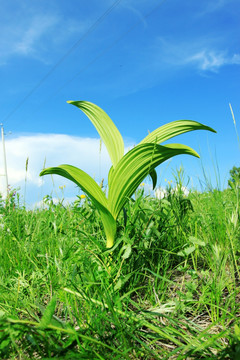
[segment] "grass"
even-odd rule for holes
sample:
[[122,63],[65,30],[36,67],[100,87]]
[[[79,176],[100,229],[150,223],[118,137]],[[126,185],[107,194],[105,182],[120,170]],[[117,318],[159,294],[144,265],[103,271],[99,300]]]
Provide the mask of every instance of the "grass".
[[144,195],[144,191],[139,189],[119,216],[115,246],[111,249],[106,249],[104,232],[101,220],[93,204],[84,199],[79,199],[73,205],[65,207],[62,203],[55,205],[50,197],[46,198],[47,208],[31,211],[20,205],[13,193],[8,203],[1,206],[0,241],[0,358],[5,359],[177,359],[240,359],[240,330],[239,317],[240,297],[239,292],[240,278],[239,263],[240,259],[239,188],[232,189],[207,191],[200,193],[192,191],[186,199],[180,189],[172,194],[170,189],[163,200]]

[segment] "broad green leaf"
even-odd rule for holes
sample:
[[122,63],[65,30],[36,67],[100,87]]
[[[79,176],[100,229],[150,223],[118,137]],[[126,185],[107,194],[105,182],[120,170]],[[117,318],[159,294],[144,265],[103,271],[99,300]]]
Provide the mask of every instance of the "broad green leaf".
[[95,127],[103,141],[108,151],[111,160],[114,168],[118,162],[124,154],[124,143],[121,135],[119,131],[108,115],[99,107],[91,102],[83,101],[67,101],[71,104],[74,105],[83,111],[88,117]]
[[130,257],[129,256],[131,255],[132,250],[132,246],[129,244],[126,245],[122,248],[125,250],[122,256],[122,259],[126,259]]
[[[8,339],[2,340],[1,341],[0,346],[0,350],[3,350],[4,352],[6,351],[7,353],[7,347],[8,349],[9,345],[12,341],[10,337],[6,338]],[[3,331],[2,329],[1,331]]]
[[122,278],[119,278],[117,282],[114,287],[114,291],[117,291],[121,289],[122,285]]
[[153,191],[155,189],[157,182],[157,174],[155,169],[153,169],[149,174],[152,180],[153,186]]
[[190,246],[186,248],[185,248],[177,253],[178,256],[185,257],[189,255],[196,250],[196,247],[194,246]]
[[195,237],[191,236],[189,236],[189,241],[194,244],[197,245],[202,246],[206,246],[206,243],[204,241],[200,240]]
[[240,341],[240,329],[238,325],[236,323],[234,326],[234,330],[235,334],[238,338]]
[[51,174],[56,174],[64,177],[72,181],[80,187],[89,197],[95,205],[99,212],[100,213],[106,235],[107,237],[108,247],[111,247],[113,245],[113,241],[116,231],[116,223],[108,209],[108,201],[104,193],[99,186],[87,173],[80,169],[70,165],[59,165],[61,166],[48,168],[43,170],[40,174],[40,176]]
[[111,167],[108,174],[108,184],[112,183],[111,182],[111,178],[114,172],[114,168],[112,165]]
[[40,174],[40,176],[48,174],[56,174],[64,177],[72,181],[80,187],[92,200],[99,207],[103,207],[107,208],[107,199],[104,193],[99,186],[92,177],[90,177],[87,173],[80,169],[76,167],[69,165],[64,164],[57,167],[53,167],[44,169]]
[[44,329],[51,323],[52,317],[53,317],[56,306],[56,296],[53,296],[46,308],[39,324],[39,327],[43,329]]
[[182,154],[187,154],[199,157],[195,151],[189,147],[179,144],[173,144],[164,146],[146,143],[148,144],[140,144],[132,149],[121,159],[110,178],[111,182],[109,184],[109,209],[115,219],[116,219],[119,213],[128,199],[129,199],[146,176],[151,173],[154,168],[166,160],[174,156]]
[[0,310],[0,319],[5,317],[6,315],[6,313],[4,311]]
[[197,122],[190,120],[177,120],[164,125],[158,128],[152,132],[140,142],[140,144],[147,143],[154,143],[161,144],[161,143],[170,139],[176,136],[190,131],[199,130],[206,130],[217,133],[216,132],[216,131],[210,127],[204,125],[198,122]]
[[[157,174],[154,168],[149,174],[152,180],[153,187],[153,191],[155,189],[157,182]],[[114,171],[114,170],[113,166],[112,166],[109,171],[108,176],[108,183],[112,182],[111,181],[111,176],[113,175]]]

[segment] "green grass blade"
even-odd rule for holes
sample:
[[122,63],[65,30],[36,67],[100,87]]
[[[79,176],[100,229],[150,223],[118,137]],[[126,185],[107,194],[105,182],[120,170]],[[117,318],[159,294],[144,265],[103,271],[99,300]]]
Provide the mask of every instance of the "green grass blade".
[[47,328],[50,323],[51,323],[52,317],[53,317],[56,306],[56,296],[53,296],[46,308],[39,324],[39,327],[43,329]]
[[128,152],[120,161],[111,176],[111,181],[109,185],[109,209],[115,219],[116,219],[127,200],[127,199],[131,197],[137,188],[147,175],[151,173],[154,168],[171,157],[182,154],[187,154],[199,157],[199,156],[194,150],[187,146],[179,144],[173,144],[165,146],[147,143],[149,144],[139,144]]
[[108,115],[98,106],[90,102],[84,101],[68,101],[68,103],[74,105],[80,109],[86,114],[97,130],[108,151],[110,157],[114,168],[118,162],[124,154],[124,143],[121,135],[119,131]]
[[206,130],[217,133],[216,132],[216,131],[210,127],[207,126],[195,121],[189,120],[177,120],[164,125],[158,128],[152,132],[140,142],[140,144],[147,143],[154,143],[161,144],[161,143],[181,134],[191,131],[198,130]]
[[80,187],[89,197],[95,205],[99,212],[100,213],[106,235],[107,239],[107,247],[112,247],[116,230],[116,222],[112,216],[108,209],[108,201],[104,193],[99,186],[87,173],[80,169],[70,165],[61,165],[57,167],[53,167],[45,169],[40,173],[40,176],[51,174],[56,174],[64,177],[72,181]]

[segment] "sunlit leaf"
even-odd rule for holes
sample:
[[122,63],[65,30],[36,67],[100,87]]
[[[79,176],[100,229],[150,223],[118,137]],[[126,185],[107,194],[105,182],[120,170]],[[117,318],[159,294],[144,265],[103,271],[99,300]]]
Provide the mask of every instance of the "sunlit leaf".
[[196,250],[196,247],[194,246],[190,246],[188,247],[187,247],[177,253],[178,256],[185,257],[189,255]]
[[140,142],[140,144],[147,143],[154,143],[161,144],[161,143],[181,134],[196,130],[207,130],[212,132],[216,132],[215,130],[210,127],[209,127],[198,122],[197,122],[190,120],[177,120],[164,125],[158,128],[152,132]]
[[199,157],[195,151],[189,147],[179,144],[173,144],[166,146],[157,145],[147,143],[149,144],[139,144],[128,152],[120,161],[114,171],[109,184],[109,193],[108,197],[109,201],[109,209],[115,219],[116,219],[119,213],[128,199],[129,199],[146,176],[151,173],[154,168],[171,157],[182,154],[187,154]]
[[189,241],[194,244],[200,246],[206,246],[206,243],[204,241],[200,240],[195,237],[191,236],[189,236]]
[[115,167],[118,161],[120,160],[124,153],[124,143],[121,135],[119,131],[108,115],[98,106],[90,102],[84,101],[68,101],[68,103],[74,105],[83,111],[88,117],[95,127],[103,141],[107,149],[113,165]]
[[122,256],[123,260],[124,259],[130,258],[129,257],[131,254],[132,250],[132,246],[129,244],[126,245],[122,248],[125,250]]
[[53,296],[46,308],[39,324],[39,327],[43,329],[44,329],[50,324],[55,311],[56,305],[56,296]]

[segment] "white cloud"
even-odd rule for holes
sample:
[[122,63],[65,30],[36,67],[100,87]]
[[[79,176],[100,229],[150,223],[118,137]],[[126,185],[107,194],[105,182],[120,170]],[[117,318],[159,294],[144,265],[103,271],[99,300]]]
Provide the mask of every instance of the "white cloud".
[[[103,145],[100,154],[100,143],[99,139],[93,138],[83,138],[57,134],[38,134],[36,135],[20,136],[13,139],[6,139],[6,149],[8,177],[9,184],[13,187],[24,186],[26,174],[26,161],[29,157],[27,176],[27,183],[32,186],[39,187],[43,181],[39,174],[43,167],[46,158],[46,167],[53,166],[57,166],[61,164],[70,164],[76,166],[89,173],[88,174],[97,178],[102,177],[106,178],[108,170],[111,164],[106,148]],[[5,192],[5,179],[1,175],[0,191]],[[0,175],[4,174],[3,160],[1,157],[0,162]],[[62,178],[56,176],[56,183],[63,183]]]
[[[20,136],[11,139],[10,137],[5,139],[8,178],[8,182],[12,188],[21,188],[21,194],[23,194],[25,185],[25,180],[27,176],[27,196],[31,204],[41,200],[44,194],[50,194],[53,188],[53,184],[60,194],[59,187],[66,184],[66,197],[71,198],[77,194],[76,185],[62,177],[55,175],[52,182],[51,176],[40,177],[39,174],[44,167],[48,167],[57,166],[63,164],[69,164],[80,168],[86,172],[97,181],[101,181],[102,177],[107,184],[107,177],[111,162],[106,148],[103,143],[100,152],[100,140],[96,138],[83,138],[60,134],[37,134],[33,135]],[[0,183],[0,191],[5,197],[5,191],[6,187],[5,183],[2,148],[0,148]],[[26,173],[26,161],[28,159],[28,169]],[[134,145],[129,143],[128,148]]]

